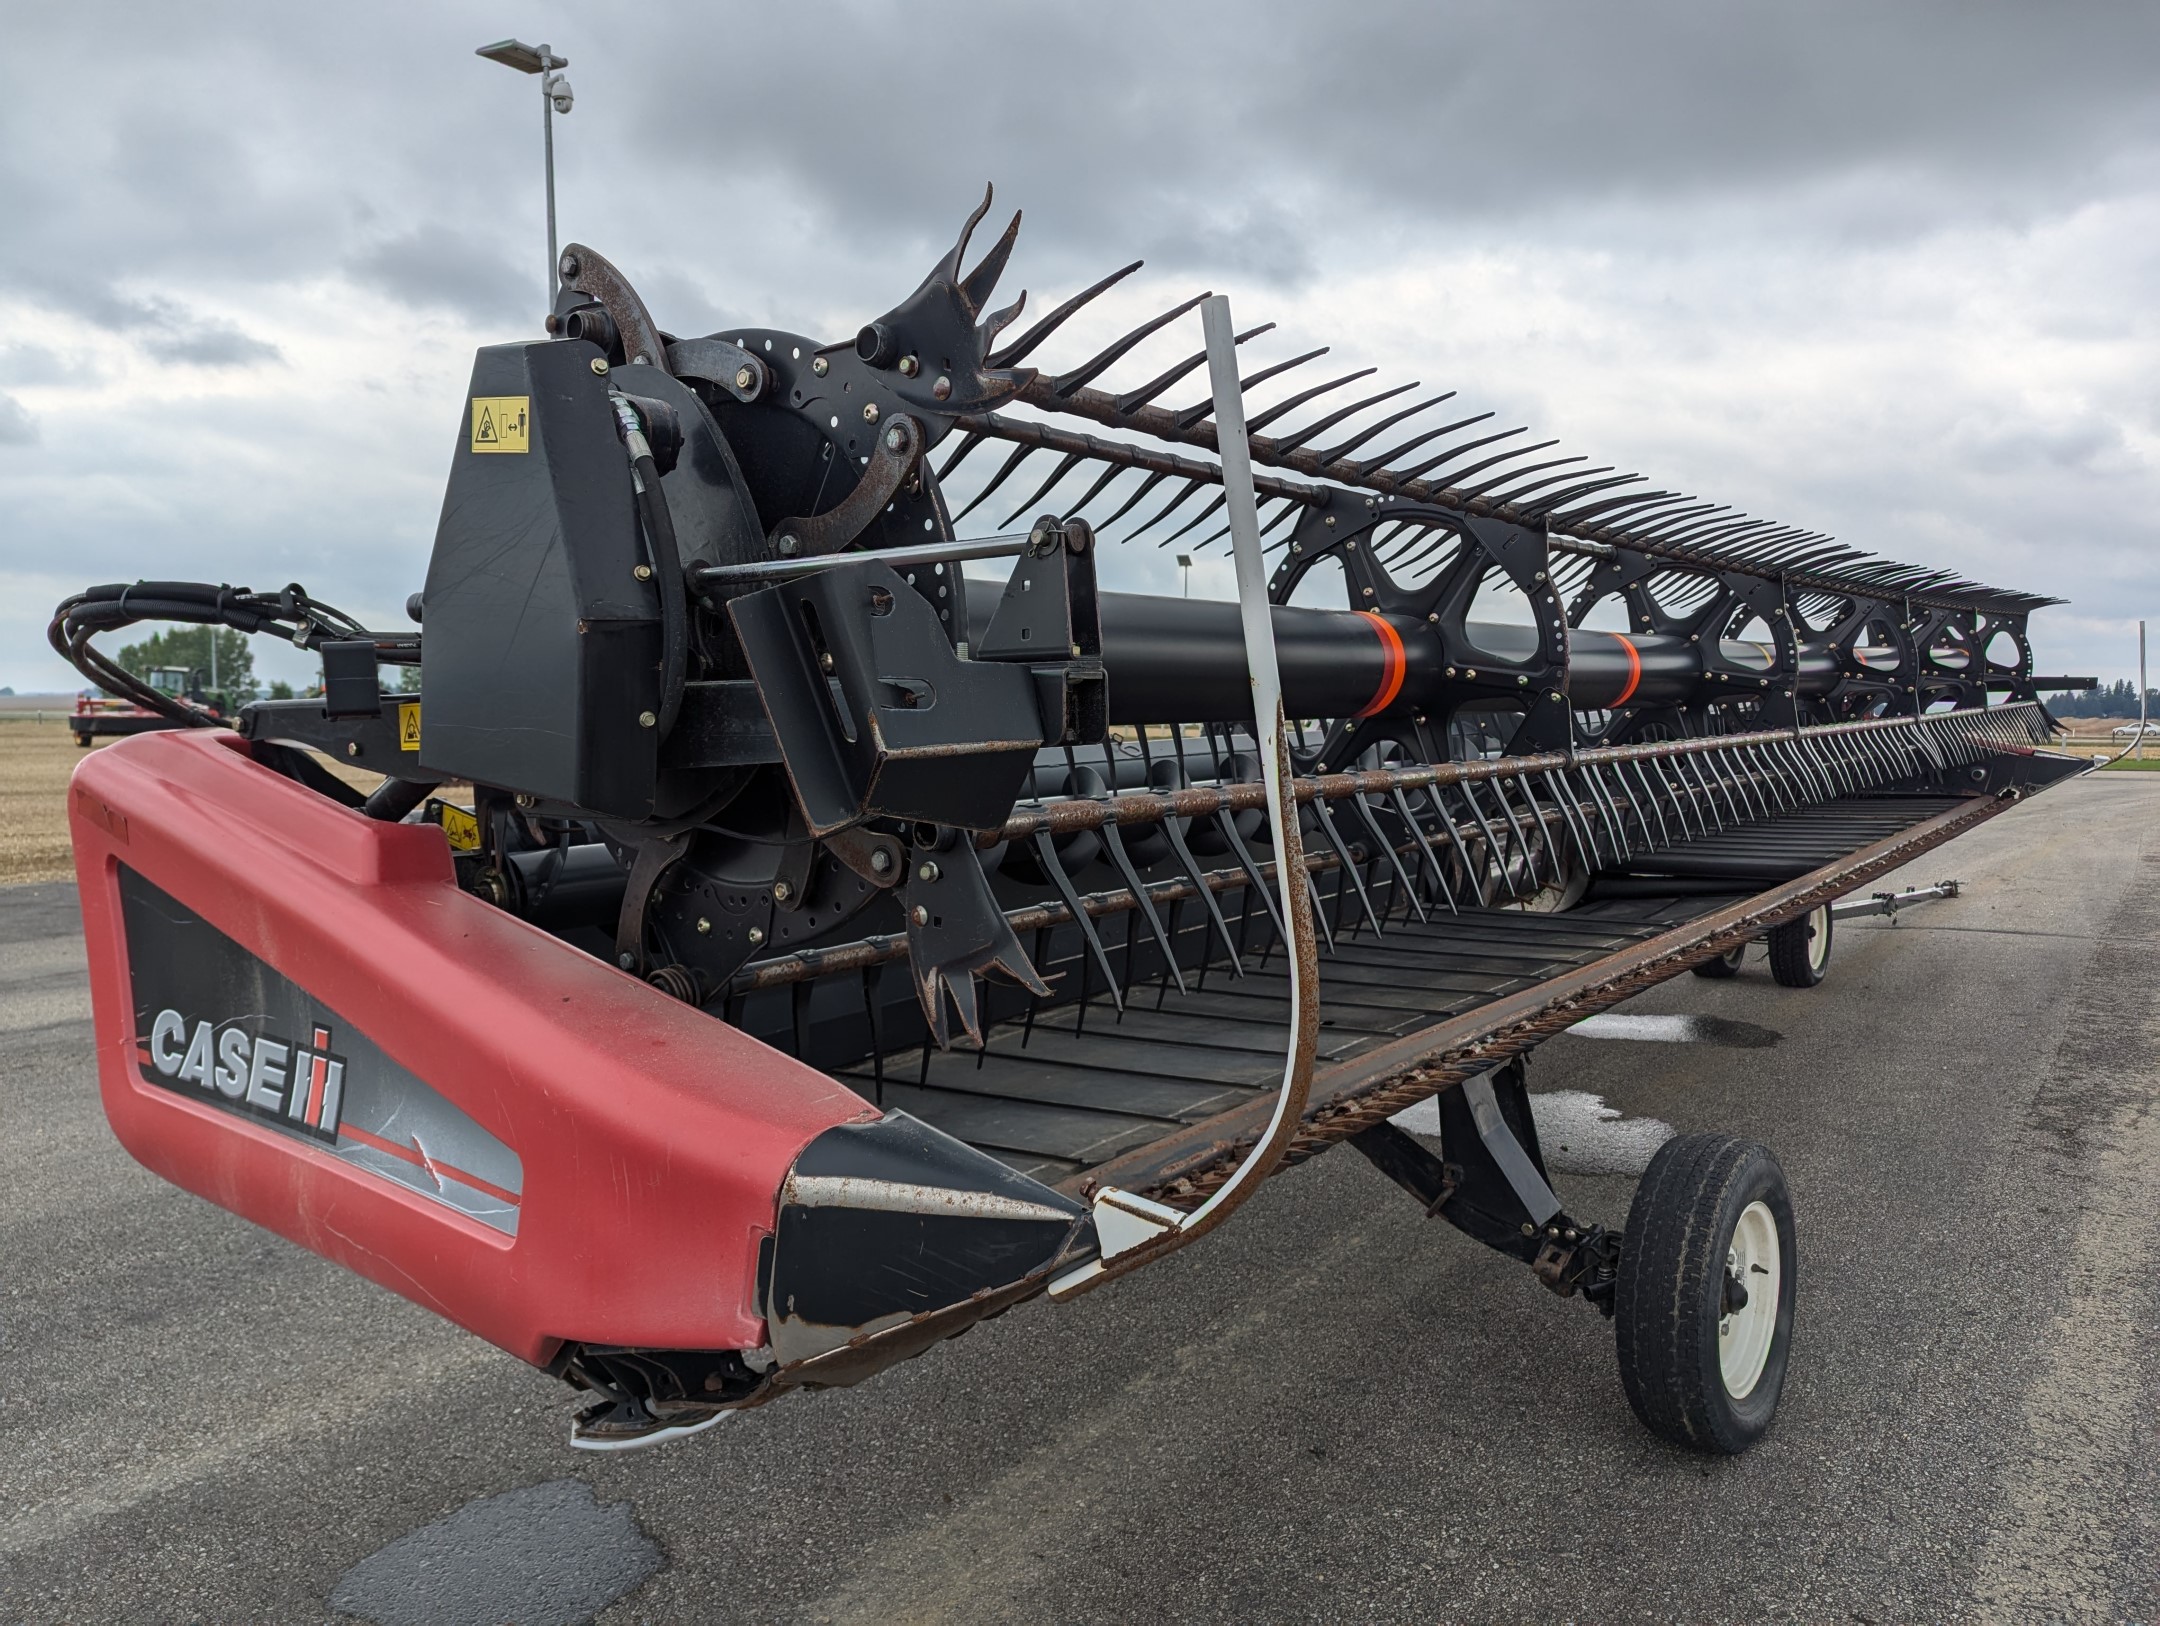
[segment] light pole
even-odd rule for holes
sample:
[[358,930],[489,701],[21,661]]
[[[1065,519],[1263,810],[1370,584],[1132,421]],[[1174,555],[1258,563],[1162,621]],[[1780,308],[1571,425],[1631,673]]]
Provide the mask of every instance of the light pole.
[[1193,561],[1190,555],[1182,554],[1176,556],[1176,562],[1181,571],[1183,586],[1183,596],[1189,599],[1189,583],[1190,571]]
[[567,66],[567,59],[554,54],[546,42],[534,47],[513,39],[478,48],[475,53],[530,75],[539,75],[543,106],[548,264],[545,288],[548,309],[552,312],[559,279],[552,132],[552,118],[557,112],[567,115],[575,101],[570,83],[559,70]]

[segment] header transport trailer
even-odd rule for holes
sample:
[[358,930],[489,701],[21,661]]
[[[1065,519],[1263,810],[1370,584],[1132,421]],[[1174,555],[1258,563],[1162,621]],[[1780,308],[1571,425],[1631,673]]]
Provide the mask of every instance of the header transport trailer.
[[[547,340],[482,348],[459,417],[443,516],[411,631],[373,632],[305,595],[161,581],[91,589],[60,606],[51,637],[92,680],[190,726],[124,743],[80,764],[71,797],[106,1112],[128,1150],[159,1174],[382,1284],[591,1394],[572,1440],[605,1450],[684,1434],[794,1389],[853,1383],[1029,1298],[1068,1299],[1163,1257],[1227,1219],[1270,1173],[1347,1141],[1438,1216],[1615,1322],[1624,1390],[1650,1429],[1699,1449],[1741,1451],[1769,1425],[1784,1375],[1797,1278],[1793,1212],[1771,1152],[1721,1135],[1683,1135],[1651,1162],[1623,1226],[1567,1209],[1542,1160],[1519,1059],[1545,1037],[1685,969],[1714,974],[1766,934],[1780,982],[1823,977],[1833,901],[2085,765],[2053,751],[2024,630],[2040,599],[1901,565],[1596,467],[1438,393],[1276,358],[1211,295],[1185,300],[1087,354],[1066,331],[1131,265],[1010,336],[1024,300],[986,314],[1019,220],[968,270],[961,239],[907,300],[839,342],[747,328],[676,338],[599,253],[568,247]],[[251,704],[227,727],[119,673],[90,640],[141,619],[274,632],[322,656],[323,697]],[[1237,604],[1105,591],[1102,549],[1229,548]],[[1437,1095],[1440,1151],[1389,1120]],[[384,693],[380,669],[425,662],[420,694]],[[363,796],[314,754],[387,776]]]

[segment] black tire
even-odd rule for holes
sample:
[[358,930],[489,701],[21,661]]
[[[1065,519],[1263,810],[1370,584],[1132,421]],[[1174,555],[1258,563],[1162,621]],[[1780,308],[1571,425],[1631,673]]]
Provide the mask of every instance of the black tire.
[[1833,940],[1833,919],[1829,904],[1824,904],[1806,915],[1773,929],[1768,935],[1771,970],[1777,983],[1787,988],[1813,988],[1825,979]]
[[1697,964],[1691,968],[1696,976],[1714,980],[1724,980],[1737,977],[1742,969],[1747,946],[1744,942],[1723,955]]
[[[1631,1406],[1646,1428],[1672,1443],[1708,1453],[1731,1455],[1747,1450],[1767,1430],[1775,1413],[1789,1361],[1797,1271],[1794,1219],[1783,1171],[1771,1151],[1756,1143],[1717,1134],[1677,1136],[1657,1152],[1638,1186],[1622,1242],[1615,1301],[1617,1351],[1622,1383]],[[1728,1310],[1728,1266],[1744,1214],[1757,1244],[1773,1231],[1777,1250],[1770,1269],[1743,1261],[1749,1280],[1761,1286],[1767,1274],[1777,1283],[1773,1316],[1758,1301]],[[1736,1394],[1726,1372],[1727,1353],[1744,1354],[1744,1346],[1725,1341],[1733,1331],[1768,1341],[1757,1375]],[[1768,1211],[1768,1224],[1751,1211],[1757,1203]]]

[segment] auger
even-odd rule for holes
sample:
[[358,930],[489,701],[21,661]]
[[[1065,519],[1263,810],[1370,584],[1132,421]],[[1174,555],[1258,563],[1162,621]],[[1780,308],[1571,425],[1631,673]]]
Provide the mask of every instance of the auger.
[[[1657,1154],[1624,1226],[1570,1217],[1539,1151],[1522,1061],[1543,1038],[1683,969],[1723,975],[1765,935],[1781,982],[1822,980],[1835,900],[2072,772],[2040,697],[2025,623],[2047,600],[1902,565],[1569,457],[1440,393],[1277,359],[1210,294],[1182,300],[1055,370],[1043,358],[1139,265],[1107,275],[1007,341],[1025,300],[990,310],[1020,219],[964,271],[989,196],[911,296],[839,342],[756,328],[677,338],[600,253],[571,244],[545,338],[477,353],[414,631],[373,632],[304,594],[169,582],[95,587],[59,607],[52,641],[97,683],[186,724],[88,757],[71,806],[109,1119],[144,1164],[594,1393],[574,1440],[613,1449],[688,1432],[792,1389],[851,1383],[1028,1298],[1085,1292],[1206,1233],[1275,1171],[1346,1140],[1449,1223],[1615,1319],[1625,1388],[1649,1427],[1702,1449],[1742,1450],[1775,1411],[1793,1312],[1794,1219],[1774,1157],[1745,1141],[1687,1135]],[[90,639],[146,618],[269,631],[321,654],[323,697],[251,704],[229,728],[130,679]],[[1238,603],[1109,590],[1169,545],[1232,551]],[[1680,1245],[1671,1216],[1709,1202],[1722,1246]],[[1389,1120],[1437,1096],[1439,1151]],[[383,667],[420,667],[420,693],[385,692]]]

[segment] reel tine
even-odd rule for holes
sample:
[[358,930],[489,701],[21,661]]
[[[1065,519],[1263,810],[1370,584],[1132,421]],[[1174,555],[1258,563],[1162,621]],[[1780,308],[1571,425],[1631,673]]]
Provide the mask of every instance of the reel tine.
[[1171,476],[1165,471],[1150,472],[1147,477],[1115,512],[1095,527],[1098,532],[1105,531],[1141,501],[1159,484]]
[[1248,419],[1247,426],[1248,435],[1257,434],[1271,423],[1324,394],[1362,378],[1371,376],[1378,368],[1367,367],[1305,390]]
[[947,479],[961,462],[990,437],[983,431],[971,431],[964,436],[960,444],[938,471],[937,477],[941,482]]
[[1586,872],[1594,872],[1598,867],[1593,844],[1589,841],[1571,787],[1563,780],[1557,787],[1554,782],[1556,775],[1550,772],[1544,775],[1547,791],[1554,801],[1566,831]]
[[[1492,416],[1490,412],[1426,430],[1382,454],[1360,461],[1356,466],[1359,477],[1365,477],[1393,462],[1399,457],[1442,436]],[[1450,397],[1442,396],[1427,404],[1436,404]],[[1405,477],[1402,471],[1398,471],[1398,478]]]
[[1412,833],[1451,914],[1459,913],[1452,891],[1448,884],[1443,867],[1421,823],[1412,810],[1401,786],[1397,785],[1391,789],[1391,797],[1397,813]]
[[[1447,808],[1442,789],[1438,784],[1427,788],[1427,793],[1433,801],[1444,831],[1471,884],[1473,893],[1480,908],[1490,907],[1489,896],[1481,866],[1473,863],[1467,845],[1463,840],[1452,814]],[[1459,782],[1456,787],[1459,791],[1462,787]]]
[[1157,544],[1159,548],[1166,547],[1224,508],[1228,501],[1226,492],[1221,492],[1197,515]]
[[1658,828],[1658,837],[1654,841],[1649,837],[1646,820],[1645,825],[1645,840],[1653,849],[1672,846],[1672,839],[1663,809],[1640,763],[1632,760],[1622,764],[1623,771],[1621,776],[1625,783],[1626,769],[1632,769],[1643,796],[1644,805],[1655,818]]
[[1132,528],[1125,539],[1130,540],[1145,534],[1149,529],[1165,520],[1173,512],[1205,486],[1208,482],[1188,477],[1184,488],[1169,502],[1148,519]]
[[1029,511],[1075,467],[1086,459],[1085,453],[1073,452],[1067,454],[1057,463],[1049,477],[1030,497],[1015,507],[1002,523],[1001,528],[1008,528],[1023,514]]
[[1037,447],[1023,444],[1016,446],[1006,462],[991,480],[966,506],[953,516],[954,525],[987,500]]
[[1242,980],[1244,973],[1236,943],[1213,891],[1209,888],[1183,833],[1178,830],[1176,820],[1165,819],[1162,825],[1163,832],[1182,871],[1195,888],[1203,908],[1225,947],[1234,975]]
[[1354,888],[1363,915],[1377,936],[1384,936],[1384,931],[1370,899],[1361,871],[1336,827],[1325,797],[1315,795],[1311,804],[1325,837],[1341,864],[1340,877],[1346,877]]
[[1123,1010],[1122,996],[1106,950],[1091,918],[1082,906],[1081,898],[1059,859],[1049,832],[1038,830],[1033,838],[1039,863],[1050,879],[1060,898],[1071,913],[1088,949],[1100,966],[1120,1015]]
[[1474,793],[1474,780],[1464,779],[1455,786],[1468,807],[1485,843],[1488,857],[1497,870],[1500,881],[1504,885],[1507,874],[1507,850],[1494,831]]
[[1229,808],[1217,808],[1215,817],[1230,848],[1247,878],[1251,891],[1259,897],[1278,937],[1287,943],[1287,934],[1277,902],[1262,873],[1236,827],[1235,818]]
[[1181,969],[1177,964],[1174,946],[1147,890],[1124,844],[1114,818],[1106,821],[1101,828],[1114,863],[1132,895],[1181,993],[1188,991]]
[[1410,910],[1414,913],[1421,924],[1428,918],[1417,896],[1414,882],[1402,862],[1393,842],[1384,833],[1372,808],[1363,795],[1354,793],[1350,798],[1366,828],[1385,857],[1402,889]]
[[1350,439],[1326,451],[1314,454],[1323,465],[1331,465],[1341,460],[1358,447],[1363,445],[1395,425],[1451,398],[1457,392],[1449,391],[1415,403],[1380,419],[1355,433]]
[[[1240,379],[1241,395],[1261,383],[1327,353],[1326,346],[1264,369]],[[1191,429],[1208,418],[1213,410],[1214,402],[1212,396],[1173,414],[1176,427],[1182,431]],[[1248,440],[1251,432],[1248,426]]]
[[1531,786],[1531,774],[1525,773],[1516,776],[1514,781],[1518,794],[1523,798],[1533,826],[1538,834],[1537,848],[1544,854],[1552,885],[1564,888],[1564,874],[1555,853],[1549,819],[1537,800]]
[[1525,832],[1506,793],[1506,777],[1496,775],[1486,783],[1510,831],[1523,864],[1524,873],[1535,887],[1538,883],[1534,855]]
[[1129,465],[1112,463],[1107,465],[1095,481],[1075,504],[1065,510],[1062,517],[1068,520],[1079,517],[1088,505],[1120,474],[1126,472]]
[[[1138,408],[1147,404],[1206,362],[1207,354],[1204,349],[1180,362],[1140,387],[1117,398],[1113,410],[1120,416],[1128,415]],[[1272,330],[1277,325],[1270,321],[1234,336],[1233,345],[1241,345],[1251,339]]]
[[1198,307],[1210,295],[1204,292],[1167,310],[1117,339],[1080,366],[1055,378],[1050,385],[1051,393],[1058,398],[1069,397],[1093,380],[1146,339],[1164,327]]
[[1420,386],[1417,380],[1367,396],[1320,419],[1297,432],[1293,438],[1275,444],[1272,451],[1277,458],[1283,457],[1305,445],[1311,439],[1368,408]]
[[994,371],[1010,368],[1029,354],[1073,315],[1108,289],[1143,266],[1144,260],[1136,260],[1105,277],[1057,307],[1035,323],[1010,345],[987,358],[985,365]]

